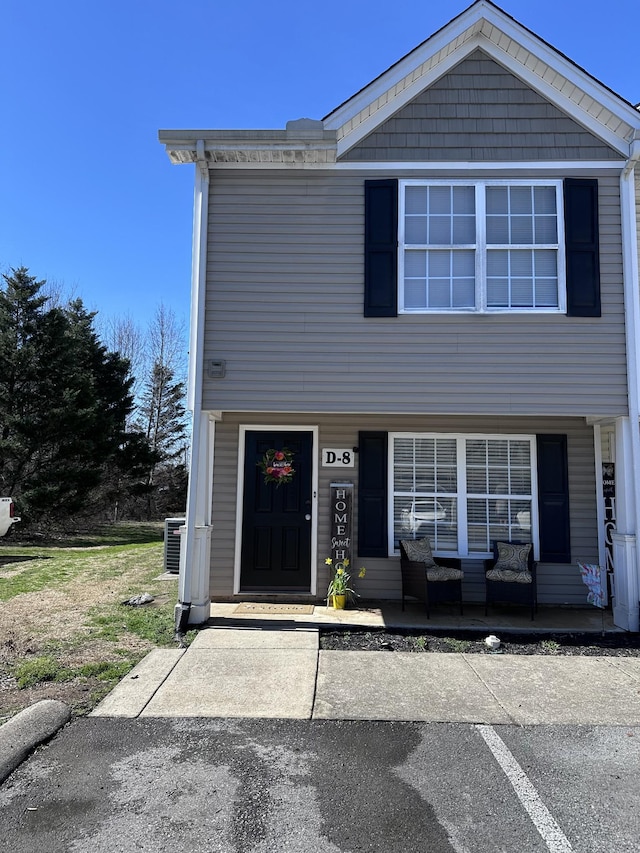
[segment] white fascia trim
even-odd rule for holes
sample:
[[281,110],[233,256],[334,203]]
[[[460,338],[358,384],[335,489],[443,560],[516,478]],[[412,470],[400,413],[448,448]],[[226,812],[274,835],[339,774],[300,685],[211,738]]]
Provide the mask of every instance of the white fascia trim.
[[[553,68],[560,74],[585,93],[584,97],[601,105],[609,112],[619,117],[621,133],[616,132],[602,124],[577,102],[518,61],[515,57],[500,49],[491,42],[483,42],[479,45],[497,61],[581,125],[626,157],[629,153],[629,126],[634,127],[633,121],[637,124],[640,118],[631,107],[618,99],[613,104],[614,96],[603,87],[596,87],[596,83],[584,74],[576,81],[578,70],[564,59],[562,63],[565,67],[561,70]],[[546,63],[553,67],[549,57]],[[630,113],[623,117],[620,113]]]
[[304,163],[289,164],[277,163],[222,163],[210,164],[210,171],[228,170],[295,171],[313,171],[382,172],[387,173],[396,171],[405,174],[411,171],[424,172],[444,172],[450,175],[457,171],[462,175],[471,173],[502,173],[507,176],[515,171],[540,172],[551,174],[555,172],[562,176],[581,175],[588,171],[603,174],[612,174],[619,175],[628,160],[622,158],[618,160],[588,161],[517,161],[497,162],[475,161],[389,161],[345,162],[320,164]]
[[[459,39],[462,46],[454,55],[458,56],[468,52],[464,45],[465,41],[473,38],[476,29],[480,27],[482,15],[478,15],[475,7],[474,11],[468,10],[452,21],[384,72],[375,80],[329,115],[324,122],[325,129],[338,130],[374,101],[405,80],[414,70]],[[446,61],[437,65],[432,75],[435,80],[445,73],[450,64]],[[416,81],[420,91],[427,86],[430,75],[423,75]],[[398,101],[394,101],[393,112],[398,109]],[[490,8],[483,3],[481,8]]]
[[[639,127],[640,117],[636,110],[548,45],[494,8],[483,5],[473,7],[473,15],[462,15],[394,66],[327,118],[324,127],[338,131],[338,157],[351,148],[383,122],[447,72],[474,50],[481,49],[577,121],[623,154],[628,154],[628,140],[629,128]],[[620,119],[620,133],[616,133],[599,122],[583,107],[526,66],[506,49],[514,43],[518,45],[516,53],[527,52],[584,93],[584,98],[599,104]],[[406,82],[408,78],[440,51],[452,46],[457,39],[460,44],[425,73],[418,75],[413,82]],[[352,130],[348,130],[348,124],[371,105],[385,97],[388,101]],[[499,44],[503,36],[506,43],[504,50]],[[477,15],[482,7],[485,14]],[[494,35],[493,26],[499,31]]]
[[[243,512],[245,452],[245,435],[247,431],[262,431],[279,430],[309,432],[313,434],[312,464],[311,553],[311,564],[310,595],[317,596],[317,560],[319,472],[318,468],[319,452],[319,425],[292,425],[285,422],[277,424],[248,423],[239,425],[238,440],[238,455],[237,478],[235,549],[234,562],[233,595],[240,594]],[[273,595],[273,589],[270,593],[263,593]]]
[[619,175],[627,162],[626,158],[618,160],[588,161],[573,160],[559,161],[440,161],[413,161],[339,162],[329,168],[333,170],[346,171],[388,172],[397,171],[405,174],[411,171],[428,172],[462,173],[493,172],[513,173],[514,171],[551,173],[556,172],[565,176],[572,172],[579,174],[589,171]]

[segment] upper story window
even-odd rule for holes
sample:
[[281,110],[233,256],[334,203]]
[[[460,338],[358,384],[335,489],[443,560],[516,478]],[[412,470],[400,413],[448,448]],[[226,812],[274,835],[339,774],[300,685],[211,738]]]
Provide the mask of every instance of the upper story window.
[[492,311],[562,312],[566,309],[562,204],[562,183],[558,181],[517,181],[431,182],[408,180],[399,183],[399,312]]

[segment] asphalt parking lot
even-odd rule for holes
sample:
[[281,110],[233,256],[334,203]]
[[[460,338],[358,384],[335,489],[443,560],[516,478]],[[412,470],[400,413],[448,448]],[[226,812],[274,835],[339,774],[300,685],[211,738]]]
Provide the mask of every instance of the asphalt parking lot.
[[139,851],[230,853],[380,851],[387,853],[468,853],[498,851],[525,853],[604,853],[636,853],[640,831],[637,796],[640,767],[640,732],[637,728],[590,726],[513,726],[320,720],[122,719],[92,717],[73,721],[23,763],[0,788],[0,805],[3,817],[2,849],[27,853],[133,853]]

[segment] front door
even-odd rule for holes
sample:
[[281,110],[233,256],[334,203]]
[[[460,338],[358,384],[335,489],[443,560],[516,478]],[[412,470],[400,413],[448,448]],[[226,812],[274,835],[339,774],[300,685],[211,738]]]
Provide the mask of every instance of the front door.
[[312,494],[312,468],[313,432],[284,430],[247,431],[245,435],[245,460],[240,583],[242,592],[310,592],[311,574]]

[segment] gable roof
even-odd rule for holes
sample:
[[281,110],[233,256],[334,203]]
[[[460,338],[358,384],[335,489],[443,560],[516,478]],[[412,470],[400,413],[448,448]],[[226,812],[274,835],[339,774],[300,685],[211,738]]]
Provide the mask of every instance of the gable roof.
[[[329,166],[339,160],[358,159],[345,156],[358,144],[475,52],[480,51],[520,80],[556,108],[630,162],[640,158],[640,112],[631,104],[517,21],[489,0],[477,0],[464,11],[321,120],[301,119],[289,122],[285,130],[160,130],[159,137],[173,163],[199,163],[203,166],[261,168],[267,166]],[[594,160],[608,159],[599,155]]]
[[467,9],[324,118],[324,128],[337,132],[338,158],[478,48],[625,157],[629,156],[631,142],[640,137],[640,113],[629,103],[488,0],[478,0]]

